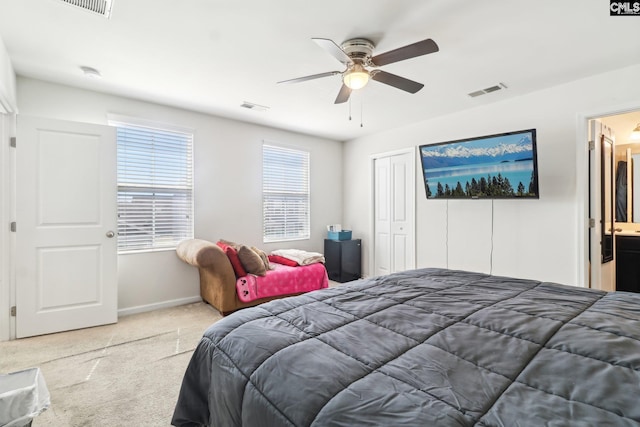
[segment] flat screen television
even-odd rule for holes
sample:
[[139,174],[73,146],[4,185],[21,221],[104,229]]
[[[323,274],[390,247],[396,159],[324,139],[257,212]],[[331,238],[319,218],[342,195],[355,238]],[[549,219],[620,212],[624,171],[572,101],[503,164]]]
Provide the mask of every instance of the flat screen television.
[[449,198],[462,199],[467,198],[474,199],[487,198],[491,199],[518,198],[539,198],[536,140],[536,129],[523,130],[419,146],[426,195],[428,199]]

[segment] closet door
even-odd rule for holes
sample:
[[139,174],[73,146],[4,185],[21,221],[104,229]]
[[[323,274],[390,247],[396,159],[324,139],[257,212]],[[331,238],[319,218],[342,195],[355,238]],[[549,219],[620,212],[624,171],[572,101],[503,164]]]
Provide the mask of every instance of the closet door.
[[374,275],[383,275],[415,268],[415,156],[413,150],[401,153],[384,155],[375,158],[373,162],[374,175],[373,179],[374,187],[373,192],[374,234]]

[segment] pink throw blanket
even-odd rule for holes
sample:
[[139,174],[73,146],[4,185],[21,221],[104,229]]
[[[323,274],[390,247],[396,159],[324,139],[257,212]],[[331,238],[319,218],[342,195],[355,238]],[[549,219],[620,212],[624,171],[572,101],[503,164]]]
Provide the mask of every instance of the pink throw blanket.
[[328,279],[326,270],[324,264],[319,263],[303,266],[292,267],[274,263],[272,263],[273,270],[268,270],[266,276],[261,276],[249,275],[238,278],[236,284],[236,288],[239,299],[243,302],[249,302],[261,298],[299,293],[326,288],[328,287]]

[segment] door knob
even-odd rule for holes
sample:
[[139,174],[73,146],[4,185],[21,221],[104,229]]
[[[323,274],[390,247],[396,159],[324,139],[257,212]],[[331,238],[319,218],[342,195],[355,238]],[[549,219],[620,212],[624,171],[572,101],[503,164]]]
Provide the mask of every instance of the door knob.
[[115,234],[113,231],[110,231],[106,232],[106,237],[111,238],[112,238],[116,235]]

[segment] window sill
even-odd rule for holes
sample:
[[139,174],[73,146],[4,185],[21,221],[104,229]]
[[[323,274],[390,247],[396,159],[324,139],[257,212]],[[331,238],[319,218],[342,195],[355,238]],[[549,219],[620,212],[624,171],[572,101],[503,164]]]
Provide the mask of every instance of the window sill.
[[128,251],[118,252],[118,256],[125,255],[133,255],[147,253],[158,252],[175,251],[177,247],[170,247],[168,248],[156,248],[140,250],[134,250]]
[[310,238],[308,235],[307,237],[297,238],[291,238],[272,240],[264,240],[263,238],[263,243],[267,244],[270,243],[286,242],[293,241],[297,241],[310,240]]

